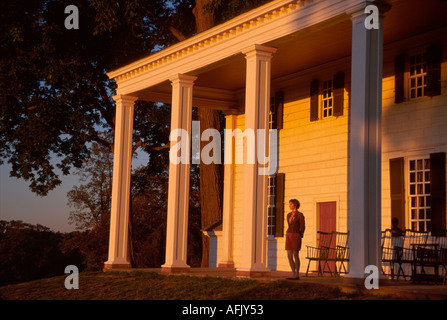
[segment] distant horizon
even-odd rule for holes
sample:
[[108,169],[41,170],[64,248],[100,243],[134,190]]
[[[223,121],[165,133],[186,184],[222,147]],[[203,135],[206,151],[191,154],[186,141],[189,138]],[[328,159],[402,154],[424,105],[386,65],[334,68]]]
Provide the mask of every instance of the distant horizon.
[[[8,176],[12,166],[6,162],[0,166],[0,220],[5,220],[7,221],[16,220],[35,225],[39,224],[46,227],[56,232],[69,232],[76,231],[76,224],[69,224],[68,220],[70,211],[75,210],[68,206],[67,192],[71,190],[75,185],[80,185],[79,176],[74,173],[66,176],[61,175],[62,184],[50,191],[47,196],[41,197],[32,192],[28,187],[29,181]],[[147,162],[148,156],[144,151],[140,151],[137,156],[132,162],[133,169]]]

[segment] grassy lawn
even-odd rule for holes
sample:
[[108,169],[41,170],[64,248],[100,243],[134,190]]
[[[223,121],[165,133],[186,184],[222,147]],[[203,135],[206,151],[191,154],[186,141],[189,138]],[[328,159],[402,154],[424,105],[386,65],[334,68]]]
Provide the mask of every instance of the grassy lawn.
[[79,273],[79,290],[67,290],[64,285],[66,276],[61,276],[13,285],[9,285],[0,287],[0,298],[6,300],[156,300],[290,300],[326,300],[330,299],[345,300],[386,299],[390,297],[371,295],[359,292],[353,293],[345,293],[337,288],[311,283],[306,283],[282,281],[265,282],[247,279],[228,279],[212,277],[198,277],[175,275],[163,275],[152,272],[133,271],[135,272],[111,272],[105,273],[101,272]]

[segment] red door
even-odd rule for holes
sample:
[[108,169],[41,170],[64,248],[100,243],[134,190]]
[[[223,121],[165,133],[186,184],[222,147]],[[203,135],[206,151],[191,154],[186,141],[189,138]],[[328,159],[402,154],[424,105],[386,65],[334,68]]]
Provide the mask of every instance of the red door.
[[321,202],[323,203],[318,203],[319,221],[319,226],[318,230],[324,232],[329,232],[336,231],[336,202]]
[[[328,232],[336,231],[336,202],[322,202],[318,204],[318,212],[319,226],[318,230],[324,232]],[[328,267],[333,274],[335,270],[335,262],[331,261],[324,267],[324,272],[329,272]],[[332,239],[331,247],[335,247],[335,241],[336,240]],[[323,270],[324,264],[322,261],[320,268]],[[333,250],[330,254],[334,254]]]

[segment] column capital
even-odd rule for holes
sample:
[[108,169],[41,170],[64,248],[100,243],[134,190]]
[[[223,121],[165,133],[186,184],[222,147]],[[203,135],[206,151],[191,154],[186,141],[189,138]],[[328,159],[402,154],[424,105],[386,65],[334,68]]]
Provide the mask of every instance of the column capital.
[[184,74],[177,74],[169,78],[169,81],[173,84],[181,83],[182,84],[193,85],[195,80],[198,78],[195,76],[188,75]]
[[396,1],[397,0],[359,0],[346,7],[345,12],[349,15],[351,15],[351,19],[355,19],[360,17],[364,17],[366,13],[365,12],[365,8],[370,5],[372,5],[376,6],[379,10],[380,15],[384,15],[383,14],[391,9],[392,3]]
[[255,44],[246,48],[241,51],[247,57],[255,55],[260,56],[271,57],[273,53],[274,53],[278,50],[277,49],[272,47],[256,44]]
[[118,94],[112,97],[115,102],[116,103],[121,102],[125,104],[129,104],[133,105],[136,100],[138,100],[138,97],[127,95]]

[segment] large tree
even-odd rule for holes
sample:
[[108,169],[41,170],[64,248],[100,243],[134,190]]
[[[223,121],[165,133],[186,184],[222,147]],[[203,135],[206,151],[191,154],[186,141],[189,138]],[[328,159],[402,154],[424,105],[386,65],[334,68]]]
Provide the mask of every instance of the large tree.
[[[113,135],[114,128],[115,106],[112,97],[116,84],[107,77],[106,72],[201,32],[252,8],[268,1],[264,0],[173,0],[169,1],[155,0],[17,0],[4,4],[0,13],[0,116],[0,160],[6,160],[12,165],[11,176],[28,180],[32,191],[40,195],[45,195],[61,183],[60,172],[64,175],[69,174],[73,167],[80,168],[89,157],[91,143],[96,142],[113,151],[113,143],[103,138],[104,133]],[[150,168],[156,172],[167,159],[167,144],[159,131],[151,127],[150,111],[156,104],[137,102],[134,125],[134,150],[140,148],[149,153]],[[220,166],[200,164],[200,198],[202,214],[202,229],[206,229],[220,220],[222,213],[222,174]],[[203,108],[198,111],[202,130],[209,128],[221,129],[221,117],[218,112]],[[65,29],[64,21],[67,16],[64,12],[67,5],[76,5],[79,10],[79,29]],[[207,254],[203,262],[207,265]],[[169,126],[169,119],[164,125]]]

